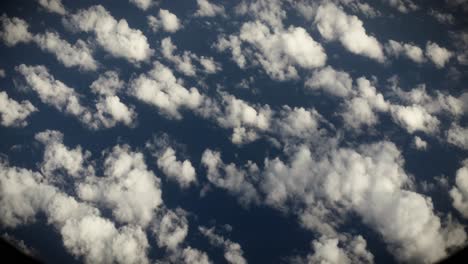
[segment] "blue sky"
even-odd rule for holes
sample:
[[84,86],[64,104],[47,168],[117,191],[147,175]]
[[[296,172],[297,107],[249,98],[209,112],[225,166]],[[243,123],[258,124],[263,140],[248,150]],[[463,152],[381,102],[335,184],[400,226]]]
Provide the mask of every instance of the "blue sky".
[[48,263],[399,263],[435,263],[467,244],[468,174],[467,80],[468,60],[467,1],[365,0],[292,1],[288,0],[217,1],[213,0],[173,1],[137,0],[95,1],[27,0],[2,2],[0,18],[0,167],[0,229],[2,237]]

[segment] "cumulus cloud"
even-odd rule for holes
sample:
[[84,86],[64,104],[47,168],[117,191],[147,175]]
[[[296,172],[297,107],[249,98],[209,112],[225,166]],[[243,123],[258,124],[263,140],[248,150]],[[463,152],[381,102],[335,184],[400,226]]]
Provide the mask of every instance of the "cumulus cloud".
[[416,148],[416,149],[421,150],[426,150],[428,145],[428,143],[424,140],[417,136],[415,136],[413,142],[413,143]]
[[430,15],[436,19],[439,23],[444,24],[450,25],[455,23],[455,18],[452,14],[448,13],[445,13],[432,9],[429,11],[429,15]]
[[468,160],[465,160],[462,167],[457,170],[456,174],[455,185],[450,191],[450,195],[452,199],[452,203],[453,207],[459,211],[465,218],[468,218]]
[[352,83],[353,81],[350,75],[346,72],[333,69],[331,66],[327,66],[327,67],[314,71],[311,77],[305,81],[305,86],[313,90],[321,90],[332,95],[340,97],[346,97],[351,94],[352,90]]
[[292,108],[288,106],[283,106],[282,108],[273,120],[272,128],[271,131],[277,132],[282,139],[284,141],[288,142],[295,139],[302,141],[310,141],[315,139],[324,133],[320,127],[320,123],[324,118],[314,109],[307,109],[300,107],[296,107]]
[[222,247],[224,250],[224,256],[227,262],[231,264],[246,264],[247,262],[243,255],[243,251],[240,245],[215,233],[215,229],[213,228],[209,229],[205,227],[199,227],[199,231],[206,237],[207,237],[210,243],[211,244],[218,247]]
[[402,55],[417,63],[421,63],[425,61],[424,53],[422,49],[419,47],[415,45],[407,43],[401,43],[393,40],[389,40],[385,47],[387,54],[397,57],[401,56]]
[[68,14],[64,6],[61,1],[62,0],[38,0],[38,2],[43,8],[49,12],[56,13],[62,15]]
[[147,17],[148,21],[148,23],[151,29],[156,32],[160,29],[162,29],[167,32],[173,33],[177,31],[181,28],[181,23],[177,16],[169,11],[164,9],[160,9],[159,12],[158,17],[153,16],[149,16]]
[[111,96],[115,95],[120,91],[121,91],[125,84],[125,82],[121,80],[120,79],[118,73],[114,71],[106,71],[97,78],[90,86],[92,92],[98,94],[106,96]]
[[182,255],[182,259],[183,263],[190,264],[210,264],[212,263],[209,259],[206,253],[190,247],[188,247],[183,250]]
[[150,8],[154,4],[153,0],[129,0],[129,2],[133,4],[139,8],[143,10],[146,10]]
[[453,55],[450,51],[443,47],[441,47],[436,43],[430,42],[429,40],[426,45],[426,49],[425,53],[428,58],[434,63],[437,68],[443,68]]
[[468,128],[462,127],[455,123],[453,123],[447,132],[447,141],[451,144],[463,149],[467,150],[468,148]]
[[3,14],[0,18],[1,26],[0,37],[6,45],[10,47],[14,46],[19,43],[25,43],[32,42],[33,38],[32,34],[28,31],[29,26],[27,22],[24,20],[16,17],[10,18]]
[[214,4],[209,2],[208,0],[197,0],[197,4],[198,8],[196,12],[195,11],[195,16],[206,17],[213,17],[219,15],[223,15],[225,14],[225,10],[223,6]]
[[252,49],[252,58],[260,64],[265,71],[272,79],[279,80],[293,79],[298,77],[298,71],[296,67],[307,69],[313,69],[324,65],[326,61],[327,57],[324,50],[321,45],[310,36],[304,28],[291,26],[286,30],[272,32],[268,26],[258,21],[253,22],[247,22],[243,24],[240,30],[239,36],[233,36],[232,38],[239,38],[239,40],[233,40],[229,41],[222,37],[218,42],[218,49],[223,50],[230,47],[235,57],[234,51],[241,49],[240,47],[232,47],[229,45],[240,45],[242,42],[250,45]]
[[189,89],[184,88],[180,82],[176,78],[170,69],[158,62],[155,62],[153,68],[150,72],[141,74],[130,82],[130,94],[140,100],[146,103],[154,106],[158,108],[160,112],[170,118],[177,119],[181,119],[182,117],[180,110],[183,108],[194,110],[201,105],[203,99],[203,95],[199,93],[197,89],[193,87]]
[[47,32],[44,34],[39,34],[34,36],[34,40],[37,45],[43,50],[48,52],[54,54],[59,61],[66,67],[70,67],[77,66],[81,69],[86,70],[96,70],[98,66],[97,63],[93,57],[93,52],[89,45],[85,42],[80,39],[73,45],[62,39],[57,33],[53,32]]
[[180,245],[185,239],[188,233],[188,222],[185,213],[182,209],[178,209],[174,211],[168,210],[157,222],[157,224],[153,225],[152,231],[156,237],[156,240],[159,247],[164,247],[172,251],[178,250]]
[[[350,241],[344,241],[346,248],[340,247],[338,238],[330,238],[323,236],[318,239],[313,241],[312,244],[314,250],[314,254],[307,256],[307,263],[338,263],[342,264],[353,263],[373,263],[373,255],[366,250],[367,243],[362,236],[358,236]],[[342,241],[340,244],[344,242]]]
[[196,173],[194,168],[189,160],[178,161],[176,157],[176,153],[174,149],[170,147],[167,147],[160,157],[158,157],[157,162],[158,167],[160,168],[169,179],[174,180],[183,188],[188,188],[191,184],[196,183]]
[[384,2],[386,2],[391,6],[399,11],[399,12],[404,13],[408,13],[419,9],[419,6],[415,4],[412,0],[384,0]]
[[95,35],[97,43],[105,50],[115,57],[126,59],[131,62],[140,62],[149,60],[154,51],[151,48],[145,35],[140,30],[136,29],[130,28],[127,21],[121,18],[118,22],[102,5],[97,5],[86,9],[82,9],[68,17],[65,21],[65,24],[76,31],[91,32]]
[[315,17],[315,23],[319,32],[324,39],[328,41],[333,41],[338,40],[349,51],[355,54],[366,56],[379,62],[384,62],[385,58],[382,46],[376,38],[367,34],[362,21],[357,17],[353,15],[347,15],[341,8],[330,2],[319,5]]
[[153,218],[155,211],[162,203],[160,181],[152,171],[148,170],[142,153],[134,152],[126,145],[122,146],[119,145],[114,147],[107,157],[104,162],[104,177],[88,176],[83,182],[78,184],[77,189],[77,193],[81,199],[103,205],[111,209],[113,214],[117,221],[124,223],[137,224],[143,227],[147,226]]
[[249,182],[247,178],[258,171],[258,167],[252,163],[248,163],[246,166],[246,171],[242,169],[238,169],[235,164],[225,164],[221,159],[221,154],[222,153],[208,149],[203,152],[201,162],[207,171],[207,177],[210,182],[217,187],[227,190],[228,192],[237,197],[242,204],[246,206],[250,205],[252,203],[259,203],[259,196],[254,186]]
[[30,101],[26,100],[19,102],[9,97],[7,93],[1,90],[0,95],[0,121],[1,125],[8,127],[25,127],[28,123],[26,119],[34,112],[39,110],[31,104]]
[[410,133],[414,133],[416,131],[421,131],[425,132],[429,134],[434,133],[438,130],[438,127],[440,122],[437,117],[433,116],[427,112],[424,108],[419,105],[403,106],[397,105],[391,106],[391,114],[393,119]]

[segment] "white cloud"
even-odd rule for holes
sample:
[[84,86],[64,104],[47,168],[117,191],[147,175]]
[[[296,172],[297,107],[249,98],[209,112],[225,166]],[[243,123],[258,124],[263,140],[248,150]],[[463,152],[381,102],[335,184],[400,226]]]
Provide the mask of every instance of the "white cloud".
[[0,90],[0,122],[2,126],[11,127],[9,126],[18,127],[25,127],[28,123],[26,119],[34,112],[39,110],[31,104],[29,100],[24,100],[20,102],[15,101],[14,99],[10,98],[6,92]]
[[191,184],[196,183],[196,173],[194,168],[189,160],[178,161],[176,157],[176,153],[174,149],[168,146],[159,158],[158,156],[157,162],[158,168],[160,168],[169,179],[174,180],[178,183],[180,187],[185,188],[189,187]]
[[309,35],[306,30],[300,27],[291,27],[284,31],[278,31],[271,32],[267,25],[257,21],[244,23],[241,28],[239,36],[240,40],[253,46],[256,51],[254,54],[255,60],[259,62],[267,74],[272,78],[278,80],[292,79],[298,77],[296,66],[306,69],[311,69],[322,66],[326,63],[327,56],[322,46]]
[[129,2],[133,4],[139,8],[143,10],[147,10],[148,9],[154,4],[153,0],[129,0]]
[[186,214],[182,209],[178,209],[174,211],[169,210],[163,215],[156,225],[154,225],[152,230],[156,238],[157,243],[159,247],[165,247],[170,250],[174,251],[178,250],[180,245],[185,239],[188,233],[188,222],[185,215]]
[[183,87],[177,80],[170,69],[156,61],[152,70],[146,74],[142,74],[130,82],[130,94],[142,101],[158,108],[162,113],[170,118],[181,119],[182,117],[180,112],[181,108],[185,108],[194,110],[202,104],[203,95],[199,93],[197,89],[192,87],[189,90]]
[[409,13],[410,11],[414,11],[419,9],[419,6],[415,4],[412,0],[383,0],[386,2],[391,6],[399,11],[399,12],[404,13]]
[[391,114],[393,119],[410,133],[414,133],[416,131],[422,131],[431,134],[437,132],[440,121],[434,116],[427,112],[425,108],[424,108],[419,105],[404,106],[398,105],[392,105],[391,110]]
[[0,78],[5,78],[6,76],[5,70],[0,68]]
[[73,45],[72,45],[65,40],[61,39],[59,35],[53,32],[47,32],[44,34],[39,34],[34,36],[34,40],[37,45],[43,50],[48,52],[54,54],[59,61],[66,67],[70,67],[77,66],[81,69],[86,70],[96,70],[98,66],[92,54],[94,52],[89,48],[88,44],[80,39]]
[[468,218],[468,160],[465,160],[462,167],[457,170],[456,174],[455,185],[450,191],[450,195],[452,199],[452,205],[462,214],[464,218]]
[[330,66],[314,71],[312,77],[306,80],[305,86],[313,90],[317,90],[322,89],[323,91],[335,96],[342,97],[346,97],[352,93],[352,83],[353,81],[351,77],[347,72],[343,71],[338,71],[334,69]]
[[183,250],[182,255],[182,259],[183,263],[188,264],[210,264],[212,263],[209,259],[206,253],[200,251],[196,249],[189,247],[188,247]]
[[292,108],[288,106],[283,106],[281,110],[278,114],[273,120],[273,124],[271,130],[277,133],[285,140],[290,140],[290,138],[294,138],[307,141],[313,139],[317,136],[321,134],[319,122],[323,117],[314,109],[307,109],[300,107],[296,107]]
[[454,145],[462,149],[468,150],[468,128],[459,126],[458,124],[454,123],[453,123],[447,132],[447,140],[449,143]]
[[160,184],[160,180],[147,167],[144,160],[143,154],[138,152],[132,152],[128,146],[115,146],[104,161],[104,177],[88,176],[83,182],[78,184],[77,189],[77,193],[81,199],[103,205],[111,209],[116,220],[122,223],[137,224],[143,227],[147,226],[153,218],[155,211],[162,203]]
[[441,47],[436,43],[430,42],[429,40],[426,45],[426,49],[425,53],[428,58],[434,63],[437,68],[443,68],[453,55],[450,51],[445,48]]
[[148,23],[153,31],[158,31],[161,27],[164,31],[168,32],[173,33],[177,31],[181,28],[181,23],[177,16],[169,11],[164,9],[160,9],[159,12],[158,17],[152,16],[148,16],[147,19],[148,19]]
[[428,143],[419,137],[417,136],[415,136],[414,139],[414,147],[415,145],[416,149],[421,150],[426,150],[428,145]]
[[196,69],[193,63],[192,59],[196,59],[195,55],[188,51],[184,51],[183,55],[179,56],[180,55],[173,55],[177,48],[172,42],[171,37],[165,37],[161,42],[162,53],[165,58],[170,61],[176,65],[177,70],[188,76],[196,76]]
[[425,59],[423,50],[419,47],[415,45],[406,43],[401,43],[393,40],[389,40],[387,44],[385,45],[385,49],[387,53],[393,56],[398,57],[401,55],[403,55],[408,58],[417,63],[422,63],[426,60]]
[[38,2],[43,8],[49,12],[57,13],[58,14],[63,15],[67,14],[67,12],[61,1],[62,0],[38,0]]
[[429,15],[430,15],[436,19],[439,23],[444,24],[450,25],[455,23],[455,18],[452,14],[448,13],[445,13],[432,9],[429,11]]
[[285,6],[283,6],[283,1],[277,0],[262,0],[248,1],[242,0],[235,8],[235,13],[239,15],[246,15],[250,16],[253,20],[257,20],[268,25],[275,30],[282,30],[284,26],[282,20],[287,17]]
[[199,59],[199,63],[201,64],[204,69],[205,72],[209,74],[213,74],[219,72],[221,69],[221,67],[218,62],[217,64],[212,57],[208,57],[202,56]]
[[315,23],[321,35],[325,40],[330,41],[339,40],[344,47],[349,51],[355,54],[366,56],[379,62],[384,62],[385,58],[382,47],[376,38],[367,34],[362,21],[357,17],[353,15],[347,15],[341,8],[330,2],[328,2],[320,5],[317,10],[315,18]]
[[197,4],[198,8],[196,12],[195,11],[195,16],[206,17],[213,17],[219,15],[223,15],[225,14],[225,10],[223,6],[214,4],[209,2],[208,0],[197,0]]
[[6,45],[10,47],[14,46],[19,43],[27,43],[33,40],[33,36],[28,30],[29,24],[24,20],[16,17],[10,18],[5,15],[5,14],[0,17],[1,26],[0,37]]
[[131,62],[136,62],[147,61],[152,55],[154,51],[151,48],[145,35],[139,30],[130,28],[126,20],[121,18],[118,22],[102,5],[97,5],[84,10],[80,10],[76,13],[70,16],[64,23],[76,31],[92,32],[94,33],[98,44],[105,50],[115,57],[126,59]]
[[121,91],[125,84],[125,82],[121,80],[120,79],[118,73],[114,71],[106,71],[98,77],[98,79],[93,82],[90,86],[92,92],[98,94],[106,96],[112,96],[116,95],[119,91]]
[[243,256],[243,251],[240,245],[215,233],[214,227],[210,229],[203,227],[199,227],[199,230],[204,236],[208,238],[211,244],[218,247],[222,247],[224,250],[224,256],[227,262],[231,264],[247,264],[246,260]]
[[244,69],[246,65],[246,58],[243,53],[241,45],[242,45],[242,43],[238,36],[232,35],[228,36],[221,36],[218,40],[215,46],[218,51],[224,51],[229,49],[231,53],[232,60],[242,69]]
[[252,174],[257,172],[258,168],[255,164],[250,163],[246,165],[247,172],[242,169],[238,169],[233,163],[229,164],[225,164],[221,159],[221,153],[208,149],[203,152],[201,162],[207,171],[207,177],[210,182],[217,187],[227,190],[230,193],[236,196],[243,205],[247,206],[253,203],[259,203],[259,196],[254,186],[249,182],[247,178],[252,176]]
[[[308,263],[335,263],[339,264],[358,263],[373,263],[373,255],[366,250],[367,243],[362,236],[358,236],[354,238],[350,241],[341,241],[337,238],[330,238],[325,236],[321,236],[318,240],[314,240],[312,244],[314,251],[314,255],[308,255],[307,259]],[[340,243],[342,247],[338,244]]]
[[96,112],[93,117],[100,122],[94,126],[102,126],[106,128],[110,128],[116,126],[117,123],[122,123],[127,126],[131,127],[134,126],[136,117],[137,115],[133,107],[130,107],[121,102],[120,97],[113,95],[115,96],[108,96],[100,98],[96,105]]

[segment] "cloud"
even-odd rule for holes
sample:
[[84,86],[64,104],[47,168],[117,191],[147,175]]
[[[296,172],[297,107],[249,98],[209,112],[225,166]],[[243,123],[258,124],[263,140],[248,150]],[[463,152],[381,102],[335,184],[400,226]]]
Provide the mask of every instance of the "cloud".
[[152,1],[154,0],[129,0],[129,2],[133,4],[139,8],[146,11],[148,9],[153,5],[156,4]]
[[237,168],[234,163],[226,164],[221,160],[221,153],[207,149],[202,154],[201,162],[208,172],[206,176],[211,183],[217,187],[227,190],[228,192],[237,197],[240,202],[245,206],[259,202],[259,196],[254,186],[249,182],[247,178],[252,176],[252,174],[257,172],[258,168],[255,164],[251,163],[246,165],[246,171]]
[[152,55],[154,51],[151,48],[145,35],[139,30],[130,28],[127,21],[121,18],[118,22],[102,5],[96,5],[84,10],[82,9],[67,18],[64,23],[69,27],[77,31],[90,32],[94,33],[97,43],[105,50],[115,57],[122,58],[134,63],[138,62],[147,61]]
[[78,184],[77,189],[77,193],[81,199],[103,205],[112,210],[112,213],[116,220],[122,223],[136,224],[145,227],[152,221],[155,211],[162,203],[160,184],[160,179],[156,177],[152,171],[148,170],[143,157],[142,153],[134,152],[126,145],[122,146],[116,145],[107,156],[104,162],[104,177],[88,176],[83,182]]
[[157,107],[162,114],[174,119],[181,119],[182,117],[180,110],[183,108],[194,110],[201,105],[203,99],[203,95],[199,93],[197,89],[193,87],[189,89],[184,88],[175,77],[170,69],[158,62],[155,62],[153,68],[150,72],[141,74],[130,82],[130,94],[140,100],[146,103]]
[[383,0],[386,2],[391,6],[399,11],[399,12],[404,13],[408,13],[419,9],[419,6],[415,4],[412,0]]
[[206,253],[200,251],[196,249],[189,247],[188,247],[184,249],[182,253],[182,257],[183,263],[190,264],[210,264],[212,263],[209,259]]
[[196,70],[194,65],[192,59],[196,59],[196,56],[192,53],[188,51],[184,51],[183,56],[174,55],[174,51],[178,48],[172,43],[171,37],[165,37],[161,42],[162,53],[165,58],[170,61],[176,65],[177,70],[188,76],[196,76]]
[[430,42],[429,40],[426,45],[426,49],[425,53],[428,58],[434,63],[437,68],[443,68],[453,55],[450,51],[442,47],[441,47],[436,43]]
[[29,26],[27,22],[24,20],[16,17],[10,18],[3,14],[0,18],[1,26],[0,37],[6,45],[10,47],[14,46],[19,43],[25,43],[32,42],[33,38],[32,34],[28,31]]
[[158,17],[152,16],[148,16],[147,19],[151,29],[155,32],[162,28],[164,31],[168,32],[173,33],[177,31],[181,28],[181,23],[177,16],[169,11],[164,9],[160,9],[159,12]]
[[177,251],[180,245],[185,239],[188,233],[188,222],[185,215],[186,213],[180,209],[174,210],[176,211],[169,210],[164,214],[157,224],[153,226],[152,230],[156,238],[157,243],[160,248],[164,247],[172,251]]
[[198,8],[196,12],[195,11],[195,16],[206,17],[213,17],[219,15],[225,15],[225,10],[223,6],[214,4],[209,2],[208,0],[197,0],[197,4]]
[[291,140],[291,138],[298,139],[301,141],[306,141],[315,139],[318,136],[322,134],[322,130],[320,128],[320,122],[324,118],[314,109],[307,109],[300,107],[296,107],[292,108],[288,106],[283,106],[277,115],[273,119],[273,124],[271,130],[281,136],[283,140],[287,142]]
[[443,24],[450,25],[455,23],[455,18],[452,14],[448,13],[445,13],[432,9],[429,11],[429,15],[435,18],[439,23]]
[[60,37],[57,33],[53,32],[47,32],[44,34],[39,34],[34,36],[34,40],[37,45],[43,50],[55,55],[58,61],[62,63],[66,67],[72,67],[77,66],[81,69],[91,71],[95,71],[98,67],[97,63],[93,57],[93,52],[88,45],[88,44],[80,39],[73,45],[62,39]]
[[330,238],[323,236],[318,239],[313,241],[312,244],[314,251],[314,255],[307,255],[307,263],[338,263],[342,264],[353,263],[373,263],[374,258],[372,254],[366,250],[367,243],[362,236],[358,236],[350,241],[342,241],[345,247],[345,248],[339,246],[339,238]]
[[185,160],[182,162],[177,160],[175,151],[172,147],[167,147],[162,154],[157,160],[157,163],[159,170],[160,168],[169,179],[174,180],[178,183],[180,187],[185,188],[189,187],[191,184],[196,183],[196,173],[194,168],[189,160]]
[[0,68],[0,78],[5,78],[6,76],[5,70]]
[[436,117],[431,115],[422,107],[418,105],[405,106],[395,105],[391,107],[391,114],[393,119],[410,133],[414,133],[416,131],[421,131],[425,132],[429,134],[435,133],[438,129],[440,121]]
[[239,15],[247,15],[254,20],[257,20],[268,25],[275,30],[280,30],[284,28],[282,20],[288,16],[283,5],[283,1],[275,0],[264,0],[246,1],[244,0],[235,7],[235,13]]
[[451,144],[456,146],[462,149],[467,150],[468,148],[468,128],[462,127],[455,123],[452,123],[451,127],[449,129],[446,134],[447,136],[447,141]]
[[415,135],[413,143],[416,148],[416,149],[421,150],[426,150],[428,145],[428,143],[419,137]]
[[67,14],[67,11],[61,1],[62,0],[38,0],[38,2],[43,8],[49,12],[56,13],[60,15],[64,15]]
[[114,71],[106,71],[97,78],[90,86],[92,92],[98,94],[106,96],[113,96],[123,89],[125,82],[121,80],[120,79],[118,73]]
[[6,92],[0,90],[0,122],[2,126],[11,127],[25,127],[28,123],[27,118],[35,112],[39,110],[31,104],[29,100],[24,100],[20,102],[15,101],[14,99],[10,98]]
[[122,123],[127,126],[132,127],[134,126],[136,117],[137,115],[133,107],[129,107],[122,102],[118,96],[107,96],[101,98],[96,104],[96,108],[95,119],[99,121],[98,125],[94,126],[102,126],[106,128],[110,128],[116,126],[117,123]]
[[305,84],[306,88],[314,90],[321,90],[332,95],[340,97],[346,97],[352,93],[352,83],[353,81],[351,77],[347,72],[334,70],[330,65],[326,67],[318,70],[315,70],[310,78],[306,80]]
[[353,15],[347,15],[341,8],[330,2],[319,5],[315,17],[315,23],[319,32],[324,39],[328,41],[333,41],[338,40],[349,51],[355,54],[362,55],[382,63],[386,60],[383,51],[382,46],[376,38],[367,34],[362,21],[357,17]]
[[427,59],[425,59],[423,50],[419,47],[415,45],[406,43],[401,43],[393,40],[389,40],[385,47],[387,54],[397,57],[403,55],[413,61],[417,63],[422,63]]
[[450,195],[452,199],[452,206],[462,214],[464,218],[468,218],[468,160],[465,160],[462,167],[457,170],[456,174],[455,185],[450,191]]
[[199,231],[206,237],[209,239],[210,244],[217,247],[222,247],[224,250],[224,256],[227,262],[231,264],[246,264],[247,262],[243,255],[243,251],[240,245],[215,233],[214,227],[210,229],[203,227],[199,227]]

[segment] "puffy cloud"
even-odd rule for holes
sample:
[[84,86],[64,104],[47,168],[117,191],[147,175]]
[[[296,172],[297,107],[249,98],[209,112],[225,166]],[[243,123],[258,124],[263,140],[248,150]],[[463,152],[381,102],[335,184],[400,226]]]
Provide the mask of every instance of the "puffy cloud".
[[217,64],[212,57],[208,57],[202,56],[199,59],[199,63],[201,64],[204,69],[205,72],[209,74],[211,74],[219,72],[221,69],[221,67],[218,62]]
[[35,139],[40,142],[45,146],[43,161],[40,166],[42,174],[48,177],[48,181],[64,181],[58,177],[60,171],[65,171],[68,175],[76,178],[80,177],[84,177],[95,172],[92,166],[87,166],[86,161],[89,157],[91,153],[83,151],[80,145],[73,149],[70,149],[63,144],[63,135],[60,131],[46,130],[35,135]]
[[349,100],[345,101],[344,109],[342,113],[342,116],[345,122],[345,125],[353,129],[359,129],[363,126],[370,126],[375,125],[378,121],[378,115],[374,112],[385,112],[389,110],[390,104],[386,101],[381,93],[377,93],[376,88],[372,85],[370,81],[363,77],[361,77],[356,80],[358,92],[356,96]]
[[92,92],[98,94],[106,96],[111,96],[115,95],[120,91],[121,91],[124,86],[125,82],[121,80],[120,79],[118,73],[114,71],[106,71],[98,77],[98,79],[93,82],[90,86]]
[[0,68],[0,78],[5,78],[6,76],[5,70]]
[[129,2],[133,4],[139,8],[143,10],[147,10],[149,8],[154,4],[153,0],[129,0]]
[[453,55],[450,51],[445,48],[441,47],[436,43],[430,42],[429,40],[426,45],[426,49],[425,53],[428,58],[434,63],[437,68],[443,68]]
[[228,36],[223,36],[219,38],[215,46],[218,51],[222,51],[229,50],[231,53],[232,60],[242,69],[244,69],[246,65],[246,58],[243,53],[241,45],[242,45],[242,43],[238,36],[232,35]]
[[391,6],[399,11],[399,12],[404,13],[409,13],[410,11],[414,11],[419,9],[419,6],[415,4],[412,0],[383,0],[386,2]]
[[253,203],[259,203],[259,197],[255,188],[247,178],[258,172],[258,167],[252,163],[248,163],[246,166],[247,171],[237,168],[234,163],[226,164],[221,160],[221,153],[208,149],[203,152],[201,162],[207,171],[207,178],[213,185],[226,190],[230,193],[236,196],[243,205],[247,206]]
[[136,152],[132,152],[128,146],[115,146],[104,161],[104,177],[89,176],[81,183],[77,184],[77,193],[81,199],[103,205],[111,209],[113,214],[117,221],[124,223],[138,224],[143,227],[147,226],[153,218],[155,211],[162,203],[160,184],[160,180],[155,176],[153,172],[147,169],[142,153]]
[[223,15],[225,14],[225,10],[223,6],[214,4],[209,2],[208,0],[197,0],[197,4],[198,8],[196,12],[195,13],[196,16],[205,17],[213,17],[219,15]]
[[243,255],[243,251],[240,245],[215,233],[214,227],[210,229],[203,227],[199,227],[199,230],[204,236],[208,238],[211,244],[218,247],[223,247],[224,251],[224,256],[227,262],[231,264],[246,264],[247,262]]
[[58,110],[77,117],[84,122],[88,122],[91,118],[91,114],[80,102],[80,97],[74,90],[52,76],[44,66],[27,66],[22,64],[15,69],[22,74],[28,86],[38,94],[41,101],[56,108]]
[[340,208],[356,212],[363,220],[381,234],[391,251],[402,261],[433,262],[445,256],[448,246],[443,236],[445,231],[438,216],[434,212],[430,199],[412,191],[404,189],[410,180],[403,170],[403,161],[400,153],[394,144],[387,142],[381,142],[369,145],[363,145],[356,150],[343,148],[337,149],[333,148],[325,153],[312,153],[307,147],[301,147],[292,155],[289,165],[277,158],[265,161],[265,169],[262,175],[261,187],[266,195],[266,203],[276,207],[283,208],[291,202],[313,206],[320,200],[325,200],[326,204],[334,204]]
[[106,128],[114,127],[118,123],[122,123],[128,126],[132,127],[134,124],[137,115],[133,107],[129,107],[122,102],[118,96],[107,96],[102,98],[97,102],[96,107],[95,119],[99,121],[99,125],[97,126],[102,126]]
[[449,25],[454,24],[455,20],[455,18],[452,14],[448,13],[443,13],[433,9],[432,8],[429,12],[429,16],[430,15],[436,19],[439,23]]
[[15,45],[19,43],[26,43],[31,42],[33,38],[32,34],[28,31],[29,24],[24,20],[16,17],[10,18],[5,15],[5,14],[0,17],[1,26],[0,37],[6,45],[10,47]]
[[428,145],[428,143],[419,137],[417,136],[415,136],[413,141],[414,145],[417,148],[415,149],[422,150],[426,150]]
[[273,123],[271,131],[277,132],[283,139],[283,140],[288,141],[292,138],[306,141],[314,139],[322,133],[319,122],[323,119],[321,115],[314,109],[307,109],[300,107],[296,107],[292,108],[288,106],[283,106],[281,110],[278,114],[273,120]]
[[155,234],[157,243],[159,247],[165,247],[170,250],[174,251],[178,250],[180,245],[185,239],[188,233],[188,222],[185,216],[185,211],[178,209],[174,211],[169,210],[163,215],[156,225],[153,226],[153,233]]
[[320,5],[317,10],[315,18],[315,23],[320,33],[325,40],[330,41],[339,40],[344,47],[349,51],[355,54],[366,56],[379,62],[384,62],[385,58],[382,47],[376,38],[367,34],[362,21],[357,17],[353,15],[347,15],[341,8],[330,2],[328,2]]
[[468,218],[468,160],[465,160],[462,167],[457,170],[456,174],[455,185],[450,191],[450,195],[452,199],[452,205],[464,216],[462,217]]
[[126,20],[121,18],[118,22],[101,4],[96,6],[93,6],[85,10],[80,10],[66,19],[65,24],[77,31],[92,32],[94,33],[98,44],[105,50],[115,57],[126,59],[131,62],[136,62],[147,61],[152,55],[154,51],[150,47],[147,39],[140,30],[130,28]]
[[64,6],[61,1],[62,0],[38,0],[38,2],[43,8],[49,12],[57,13],[58,14],[63,15],[67,14],[67,12]]
[[246,1],[244,0],[236,6],[235,11],[239,15],[249,15],[253,20],[257,20],[268,25],[272,28],[276,30],[280,30],[284,28],[282,21],[287,15],[285,9],[283,5],[283,1],[275,0],[264,0]]
[[181,27],[181,23],[177,16],[169,11],[164,9],[160,9],[159,12],[158,17],[152,16],[148,16],[148,22],[150,26],[153,31],[158,31],[161,27],[164,31],[168,32],[172,32],[171,33],[178,31]]
[[306,30],[300,27],[291,27],[284,31],[273,32],[265,25],[257,21],[244,23],[241,28],[239,36],[240,40],[253,46],[256,51],[254,54],[256,60],[260,63],[267,74],[273,79],[282,80],[299,77],[295,65],[305,69],[310,69],[322,66],[326,63],[327,56],[321,45],[317,42],[308,34]]
[[462,149],[468,150],[468,128],[462,127],[458,125],[455,123],[453,123],[447,132],[447,141],[451,144],[452,144]]
[[202,103],[203,95],[199,93],[197,89],[193,87],[189,89],[184,88],[175,77],[170,69],[158,62],[156,62],[152,70],[146,74],[142,74],[130,82],[130,94],[142,101],[158,108],[162,113],[170,118],[179,119],[183,118],[180,112],[180,108],[196,109]]
[[390,110],[393,119],[410,133],[414,133],[416,131],[422,131],[430,134],[435,133],[438,129],[439,124],[439,120],[434,116],[427,112],[425,108],[424,108],[419,105],[403,106],[397,105],[393,105]]
[[331,66],[327,66],[327,67],[314,71],[312,77],[305,81],[305,86],[313,90],[318,90],[320,89],[329,94],[340,97],[346,97],[352,93],[352,83],[353,81],[351,77],[347,72],[334,70]]
[[424,53],[422,49],[419,47],[415,45],[406,43],[401,43],[393,40],[389,40],[387,44],[385,45],[385,49],[387,53],[393,56],[398,57],[401,55],[403,55],[408,58],[417,63],[421,63],[425,61]]
[[188,247],[183,250],[182,255],[182,259],[183,263],[188,264],[210,264],[212,263],[209,259],[206,253],[200,251],[196,249],[189,247]]
[[182,162],[177,160],[175,151],[172,147],[167,147],[160,157],[158,157],[157,162],[158,168],[160,168],[169,179],[174,180],[183,188],[186,188],[190,186],[190,184],[196,183],[196,173],[194,168],[189,160],[185,160]]
[[6,92],[0,90],[0,121],[1,125],[9,127],[11,126],[22,127],[26,126],[28,123],[26,119],[34,112],[39,110],[31,104],[28,100],[24,100],[20,102],[15,101],[14,99],[10,98]]
[[308,255],[307,259],[308,263],[338,263],[342,264],[353,263],[373,263],[373,256],[366,248],[367,244],[362,236],[356,236],[353,240],[345,242],[346,248],[339,247],[339,238],[330,238],[323,236],[317,240],[313,240],[312,244],[314,251],[314,255]]
[[57,33],[51,32],[47,32],[44,34],[39,34],[34,36],[34,40],[39,47],[43,50],[48,52],[54,54],[59,61],[66,67],[70,67],[77,66],[81,69],[86,70],[97,70],[97,63],[93,57],[92,51],[85,42],[80,39],[73,45],[72,45],[65,40],[61,39]]

